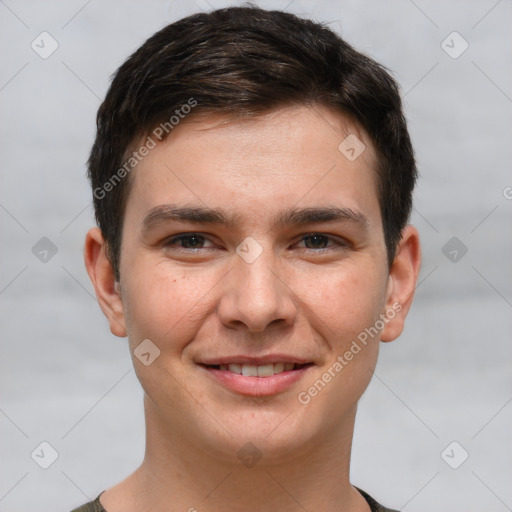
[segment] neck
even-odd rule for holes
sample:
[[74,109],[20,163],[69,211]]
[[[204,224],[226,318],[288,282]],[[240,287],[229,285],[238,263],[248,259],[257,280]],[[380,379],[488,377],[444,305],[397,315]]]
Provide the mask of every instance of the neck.
[[[355,417],[355,408],[347,416],[345,425],[324,433],[318,443],[293,451],[293,455],[264,456],[254,464],[250,456],[257,453],[257,448],[249,448],[239,453],[243,460],[218,457],[218,453],[211,453],[192,441],[189,436],[171,430],[146,398],[145,403],[146,425],[146,453],[142,465],[125,480],[102,495],[101,501],[107,512],[151,510],[155,512],[187,511],[191,512],[237,510],[252,512],[264,510],[279,510],[283,512],[295,512],[299,510],[321,510],[325,512],[365,512],[370,510],[362,496],[349,484],[350,451]],[[246,454],[250,457],[246,459],[241,454]]]

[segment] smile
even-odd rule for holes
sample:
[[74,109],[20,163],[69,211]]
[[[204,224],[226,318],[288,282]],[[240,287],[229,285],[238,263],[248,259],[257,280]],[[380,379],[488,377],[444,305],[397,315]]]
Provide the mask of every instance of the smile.
[[223,371],[227,371],[239,375],[250,377],[262,377],[264,378],[290,371],[298,370],[307,365],[308,364],[301,364],[286,362],[279,362],[275,363],[271,363],[262,365],[257,365],[237,363],[214,365],[206,365],[207,367]]
[[302,379],[305,375],[315,364],[311,362],[302,362],[280,361],[276,358],[277,362],[263,361],[257,361],[261,364],[248,364],[256,361],[240,362],[233,359],[229,362],[215,361],[216,365],[212,362],[202,363],[198,365],[215,384],[238,394],[248,396],[271,396],[284,392]]

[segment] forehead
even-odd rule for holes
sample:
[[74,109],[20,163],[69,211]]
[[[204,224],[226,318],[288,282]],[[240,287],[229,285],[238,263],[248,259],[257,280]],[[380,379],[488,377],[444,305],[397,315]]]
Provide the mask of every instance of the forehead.
[[284,108],[248,119],[236,119],[220,115],[196,115],[175,126],[168,138],[158,143],[141,161],[131,175],[132,180],[126,215],[140,222],[141,216],[157,206],[171,203],[231,209],[243,221],[244,213],[248,215],[267,213],[275,216],[280,206],[295,207],[314,207],[337,204],[355,210],[367,209],[367,215],[379,215],[376,180],[376,156],[372,143],[364,131],[348,117],[323,107],[300,107]]

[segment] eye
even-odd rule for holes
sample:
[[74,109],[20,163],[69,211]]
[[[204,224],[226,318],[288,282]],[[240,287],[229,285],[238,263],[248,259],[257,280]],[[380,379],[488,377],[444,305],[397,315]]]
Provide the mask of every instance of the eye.
[[319,233],[312,233],[305,236],[300,240],[299,244],[303,242],[306,249],[318,249],[320,250],[327,249],[334,246],[345,247],[349,245],[346,242],[330,236]]
[[181,234],[170,238],[165,241],[164,244],[167,247],[177,247],[181,249],[186,249],[195,250],[205,248],[209,248],[213,246],[212,244],[208,247],[204,247],[204,243],[211,243],[206,237],[200,234],[196,233],[187,233],[185,234]]

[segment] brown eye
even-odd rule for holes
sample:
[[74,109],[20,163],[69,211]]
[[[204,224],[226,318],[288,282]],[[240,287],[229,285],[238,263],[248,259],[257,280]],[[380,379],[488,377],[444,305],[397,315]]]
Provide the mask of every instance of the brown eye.
[[173,237],[165,242],[165,246],[177,246],[183,249],[201,249],[206,242],[206,238],[200,234],[192,233],[190,234],[184,234]]
[[311,249],[323,249],[327,247],[329,242],[329,238],[327,236],[319,234],[312,234],[314,235],[309,235],[303,238],[306,248]]
[[338,236],[319,233],[311,233],[302,236],[298,243],[298,248],[307,250],[307,251],[320,253],[330,251],[341,250],[350,247],[350,243],[346,240]]

